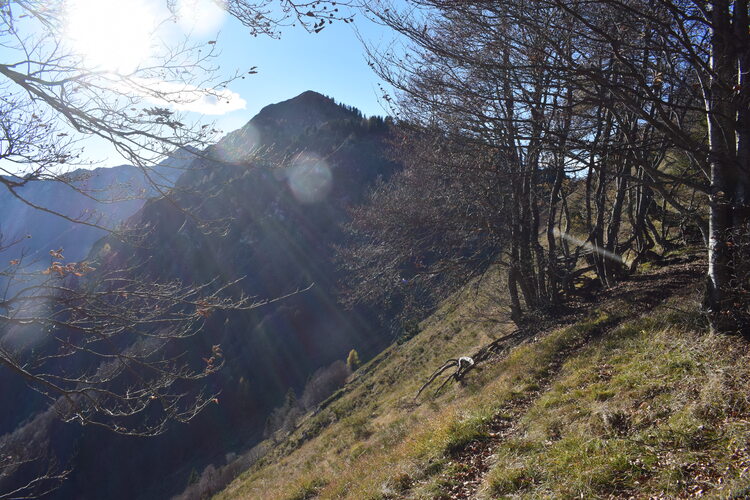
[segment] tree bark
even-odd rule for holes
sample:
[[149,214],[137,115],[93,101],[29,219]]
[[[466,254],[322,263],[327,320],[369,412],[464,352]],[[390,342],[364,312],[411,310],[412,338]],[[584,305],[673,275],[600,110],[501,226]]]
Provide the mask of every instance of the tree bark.
[[[744,142],[739,145],[736,126],[737,114],[734,96],[735,89],[740,94],[741,88],[731,86],[738,68],[734,47],[736,33],[733,28],[729,0],[714,0],[712,4],[711,77],[706,100],[707,121],[708,125],[710,174],[709,263],[707,290],[707,298],[713,328],[720,332],[736,331],[739,325],[731,313],[732,305],[731,290],[735,279],[740,278],[737,274],[735,254],[745,250],[734,245],[733,236],[747,223],[747,176],[742,174],[747,172],[747,164],[741,169],[737,152],[738,146],[745,147]],[[741,8],[738,1],[734,9]]]

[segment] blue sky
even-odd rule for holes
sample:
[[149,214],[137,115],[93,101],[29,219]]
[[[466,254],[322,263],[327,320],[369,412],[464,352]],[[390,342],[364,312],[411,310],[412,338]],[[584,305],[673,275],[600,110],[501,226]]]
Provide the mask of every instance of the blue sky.
[[[313,90],[332,97],[338,102],[357,107],[366,115],[387,115],[379,94],[377,85],[380,81],[368,65],[357,33],[371,45],[378,47],[391,44],[395,36],[391,31],[372,22],[359,12],[354,14],[354,23],[334,22],[318,33],[310,33],[298,25],[283,27],[279,38],[253,37],[237,19],[225,13],[218,19],[213,19],[210,27],[194,40],[205,41],[216,40],[220,54],[217,60],[221,74],[228,75],[257,66],[257,74],[247,74],[244,79],[236,80],[227,88],[244,100],[244,108],[207,118],[215,121],[219,130],[225,134],[241,127],[266,105],[289,99],[307,90]],[[119,158],[113,158],[112,165],[118,162]]]
[[[217,48],[220,54],[213,62],[220,68],[217,77],[225,77],[257,66],[257,73],[234,81],[228,87],[230,102],[219,107],[210,104],[201,109],[211,113],[202,119],[216,122],[216,128],[226,133],[241,127],[266,105],[291,98],[307,90],[313,90],[332,97],[339,102],[357,107],[366,115],[387,115],[379,98],[378,79],[368,65],[355,29],[373,46],[389,45],[395,37],[393,33],[369,20],[360,13],[355,14],[354,23],[334,22],[318,33],[310,33],[299,26],[284,26],[278,39],[261,36],[253,37],[239,21],[214,6],[214,0],[174,0],[177,5],[188,5],[187,14],[177,23],[159,23],[168,16],[164,0],[61,0],[66,7],[64,40],[95,67],[118,71],[132,71],[147,55],[155,37],[172,44],[191,32],[191,42]],[[125,162],[105,140],[85,140],[85,158],[95,162],[95,166],[115,166]],[[6,47],[0,47],[0,55],[9,60],[15,60]],[[187,117],[191,122],[200,116],[190,111]],[[108,67],[114,60],[119,66]]]
[[[311,34],[298,27],[285,29],[281,39],[255,38],[248,36],[244,27],[235,19],[227,17],[221,30],[219,44],[222,51],[221,62],[222,70],[229,72],[235,67],[246,68],[257,66],[259,73],[234,83],[229,87],[246,101],[246,109],[232,112],[220,118],[218,122],[222,130],[232,130],[241,126],[265,105],[291,98],[307,90],[313,90],[330,96],[340,102],[355,106],[368,115],[386,113],[378,99],[377,85],[378,79],[367,65],[362,48],[352,25],[340,22],[329,25],[319,33]],[[355,22],[363,37],[375,44],[387,44],[394,36],[389,32],[358,15]]]

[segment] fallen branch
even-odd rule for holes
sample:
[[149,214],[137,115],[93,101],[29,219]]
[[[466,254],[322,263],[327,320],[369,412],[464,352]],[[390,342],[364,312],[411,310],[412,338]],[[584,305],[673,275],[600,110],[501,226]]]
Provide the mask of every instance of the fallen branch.
[[449,375],[437,389],[434,394],[436,397],[439,393],[447,384],[451,380],[459,381],[471,367],[473,367],[475,363],[472,357],[464,356],[456,359],[450,359],[434,372],[430,378],[419,390],[414,399],[417,399],[422,392],[438,377],[444,372],[450,368],[455,367],[455,371]]
[[521,329],[517,329],[509,334],[495,340],[479,349],[471,356],[465,356],[455,359],[449,359],[431,375],[429,379],[419,390],[414,398],[416,400],[424,390],[438,378],[442,374],[451,368],[456,368],[442,383],[435,392],[436,397],[446,385],[452,380],[459,381],[472,369],[479,363],[484,361],[513,346],[517,345],[517,342],[512,343],[509,341],[521,341],[531,335],[531,332]]

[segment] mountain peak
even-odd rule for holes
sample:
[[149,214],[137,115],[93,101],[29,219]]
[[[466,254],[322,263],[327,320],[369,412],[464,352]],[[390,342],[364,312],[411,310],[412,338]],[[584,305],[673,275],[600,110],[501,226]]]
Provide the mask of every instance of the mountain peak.
[[213,147],[226,160],[236,161],[259,145],[268,145],[285,143],[305,130],[309,127],[318,127],[327,122],[342,120],[362,118],[362,113],[356,108],[339,104],[333,99],[312,90],[308,90],[290,99],[266,106],[242,128],[230,133]]
[[287,101],[306,101],[310,102],[319,101],[329,101],[334,102],[334,100],[329,97],[312,90],[308,90],[303,92],[297,96]]
[[288,100],[266,106],[252,119],[251,123],[271,121],[295,122],[296,126],[304,126],[315,125],[335,119],[355,118],[361,116],[359,112],[355,110],[336,103],[335,100],[312,90],[308,90]]

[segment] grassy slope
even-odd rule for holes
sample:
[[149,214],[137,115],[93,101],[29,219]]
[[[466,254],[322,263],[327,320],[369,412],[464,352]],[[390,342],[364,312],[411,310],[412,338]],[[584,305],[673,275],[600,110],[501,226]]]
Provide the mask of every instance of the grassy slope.
[[[684,265],[658,270],[610,293],[569,325],[548,329],[469,373],[461,385],[450,385],[437,399],[426,393],[416,405],[412,399],[421,384],[447,358],[468,354],[510,330],[508,326],[491,320],[503,308],[482,294],[470,295],[449,303],[422,325],[421,332],[407,343],[390,348],[356,372],[342,394],[316,415],[310,415],[272,454],[234,481],[218,498],[281,499],[328,498],[490,498],[507,496],[537,498],[681,497],[705,494],[742,497],[750,470],[750,357],[744,341],[707,334],[693,301],[700,272]],[[479,287],[490,291],[499,285],[488,281]],[[480,310],[487,321],[474,321]]]

